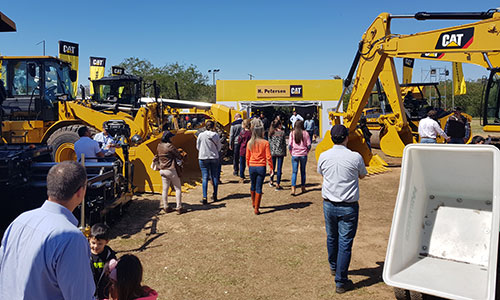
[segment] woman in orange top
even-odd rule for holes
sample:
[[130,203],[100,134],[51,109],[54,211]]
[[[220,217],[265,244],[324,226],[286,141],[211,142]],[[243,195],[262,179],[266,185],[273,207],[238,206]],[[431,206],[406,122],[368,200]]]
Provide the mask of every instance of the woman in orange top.
[[259,209],[262,196],[262,187],[266,172],[266,161],[270,168],[271,176],[273,175],[273,166],[269,142],[264,139],[264,126],[260,120],[252,120],[252,136],[247,146],[246,153],[246,162],[249,167],[249,171],[251,182],[251,189],[250,187],[252,203],[254,208],[254,212],[256,215],[260,214]]

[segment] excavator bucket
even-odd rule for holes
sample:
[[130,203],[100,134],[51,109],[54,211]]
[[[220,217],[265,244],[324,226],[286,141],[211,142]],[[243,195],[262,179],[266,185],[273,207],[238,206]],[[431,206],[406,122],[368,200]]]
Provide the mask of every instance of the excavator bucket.
[[379,141],[381,150],[387,155],[394,157],[402,157],[403,153],[404,147],[408,144],[414,143],[414,139],[411,130],[408,125],[398,132],[395,126],[390,126],[384,125],[384,126],[380,133],[380,139]]
[[[348,148],[359,153],[362,156],[365,163],[368,174],[373,174],[380,173],[388,171],[387,164],[380,156],[372,154],[371,150],[368,147],[361,131],[359,129],[354,132],[351,132],[349,136]],[[327,131],[324,136],[323,140],[317,145],[315,152],[316,160],[318,160],[321,153],[331,148],[334,144],[331,139],[330,131]]]
[[[147,192],[162,193],[162,179],[158,171],[151,170],[150,165],[156,152],[157,147],[161,140],[161,133],[136,146],[130,148],[130,159],[134,168],[133,184],[136,188],[136,192]],[[172,143],[177,147],[183,149],[187,154],[183,170],[183,190],[185,191],[192,188],[196,185],[196,181],[200,179],[200,171],[198,161],[198,152],[196,148],[196,141],[195,130],[179,130],[172,139]]]

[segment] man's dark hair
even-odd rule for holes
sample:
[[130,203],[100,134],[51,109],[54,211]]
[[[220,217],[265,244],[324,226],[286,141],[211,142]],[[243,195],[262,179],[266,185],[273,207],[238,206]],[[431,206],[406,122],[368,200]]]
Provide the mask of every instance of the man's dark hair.
[[486,141],[484,137],[477,135],[473,137],[471,141],[471,144],[481,144],[479,143],[484,142]]
[[435,110],[430,110],[427,114],[427,116],[431,118],[436,120],[437,118],[437,111]]
[[81,165],[73,161],[64,161],[52,167],[49,171],[47,177],[47,196],[59,201],[69,201],[77,191],[86,184],[87,176],[85,168]]
[[107,225],[103,223],[95,223],[91,228],[90,237],[97,238],[95,239],[105,240],[109,241],[110,237],[110,227]]
[[211,130],[214,129],[215,125],[216,124],[212,121],[210,120],[206,122],[206,128],[207,130]]
[[83,126],[78,129],[78,133],[79,137],[81,137],[85,136],[85,135],[88,130],[89,129],[85,126]]

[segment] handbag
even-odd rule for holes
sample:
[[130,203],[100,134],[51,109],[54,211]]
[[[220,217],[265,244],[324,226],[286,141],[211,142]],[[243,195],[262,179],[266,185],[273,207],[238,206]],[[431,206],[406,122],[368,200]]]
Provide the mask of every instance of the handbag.
[[158,156],[155,155],[155,156],[152,161],[150,168],[155,171],[159,171],[160,169],[159,160]]

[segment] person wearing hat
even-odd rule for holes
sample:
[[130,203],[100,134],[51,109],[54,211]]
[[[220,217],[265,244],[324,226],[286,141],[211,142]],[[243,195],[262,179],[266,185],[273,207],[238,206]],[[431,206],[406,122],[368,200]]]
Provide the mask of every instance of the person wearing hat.
[[290,118],[291,127],[292,131],[295,127],[295,122],[298,120],[304,121],[303,117],[299,114],[298,114],[296,110],[294,109]]
[[450,141],[447,143],[454,144],[465,144],[468,139],[469,139],[470,135],[470,124],[465,116],[462,115],[462,110],[459,106],[454,108],[454,113],[449,117],[445,126],[445,130],[446,134],[450,137]]
[[323,176],[322,192],[325,223],[327,238],[327,244],[328,258],[331,274],[335,276],[336,292],[343,293],[354,288],[353,282],[347,278],[353,243],[357,228],[359,212],[359,180],[368,174],[362,156],[358,153],[347,149],[349,131],[345,126],[338,124],[331,128],[331,136],[334,146],[321,154],[318,160],[318,173]]
[[174,186],[176,198],[176,210],[179,215],[185,211],[182,205],[182,200],[181,181],[179,171],[178,173],[177,160],[182,161],[183,157],[177,148],[171,143],[171,139],[174,135],[171,131],[166,131],[163,135],[161,141],[157,147],[157,154],[160,170],[160,174],[162,177],[162,198],[163,210],[167,213],[174,211],[168,204],[168,193],[170,185]]

